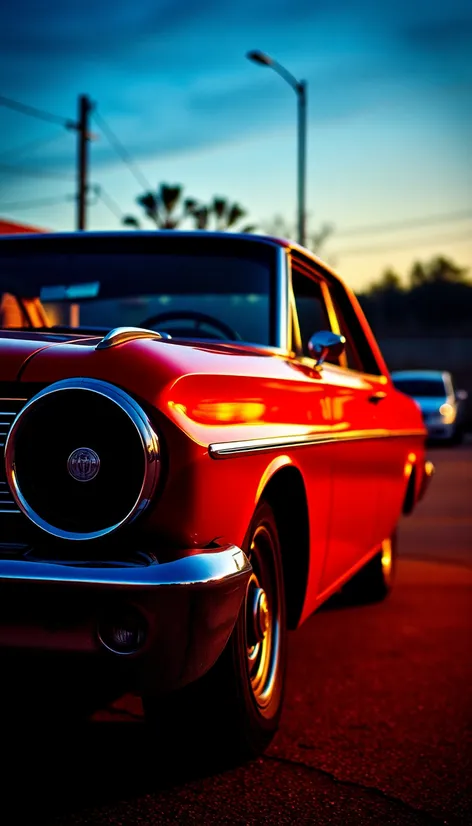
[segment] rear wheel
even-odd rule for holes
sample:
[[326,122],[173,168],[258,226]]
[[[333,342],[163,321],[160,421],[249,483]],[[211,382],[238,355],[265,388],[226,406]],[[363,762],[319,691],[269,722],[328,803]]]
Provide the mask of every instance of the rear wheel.
[[245,543],[245,549],[253,569],[237,622],[223,654],[210,671],[196,682],[167,697],[143,697],[143,703],[147,722],[163,740],[164,754],[170,749],[180,759],[184,754],[192,760],[205,758],[215,768],[259,755],[267,746],[277,730],[282,707],[286,658],[285,602],[280,545],[273,509],[264,501],[256,509]]
[[359,571],[354,576],[343,588],[342,595],[350,604],[358,603],[362,604],[378,602],[386,598],[392,589],[395,572],[397,552],[397,541],[396,532],[389,538],[385,539],[376,555]]

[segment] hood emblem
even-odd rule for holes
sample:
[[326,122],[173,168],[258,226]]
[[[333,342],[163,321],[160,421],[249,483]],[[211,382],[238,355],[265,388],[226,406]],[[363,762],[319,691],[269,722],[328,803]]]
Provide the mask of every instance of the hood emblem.
[[100,459],[97,453],[89,447],[81,447],[74,450],[70,455],[67,461],[67,468],[71,477],[80,482],[88,482],[94,479],[98,474],[100,467]]

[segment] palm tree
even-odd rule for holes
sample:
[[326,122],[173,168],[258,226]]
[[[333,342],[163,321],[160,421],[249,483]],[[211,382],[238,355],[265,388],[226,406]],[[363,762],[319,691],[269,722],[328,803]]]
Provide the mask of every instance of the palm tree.
[[[196,199],[188,198],[183,201],[179,214],[175,211],[182,198],[183,187],[179,185],[172,185],[161,183],[156,193],[149,191],[137,197],[137,203],[143,210],[147,218],[153,222],[158,229],[174,229],[178,227],[184,218],[192,214],[197,205]],[[140,228],[140,222],[136,217],[129,215],[123,219],[124,225]]]
[[[158,188],[156,193],[147,192],[137,197],[137,202],[144,212],[145,216],[155,224],[158,229],[175,229],[188,219],[196,229],[205,230],[213,229],[222,230],[237,229],[237,225],[246,214],[245,210],[237,203],[231,203],[224,197],[215,197],[210,205],[206,205],[191,197],[183,199],[183,186],[161,183]],[[123,224],[137,229],[141,227],[140,220],[130,214],[123,218]],[[246,225],[239,230],[248,233],[255,231],[255,225]]]
[[[235,228],[238,223],[247,215],[246,211],[236,202],[230,203],[225,197],[215,196],[211,205],[202,209],[206,220],[204,224],[201,228],[206,229],[210,228],[213,219],[214,229],[223,231]],[[254,232],[256,228],[254,225],[246,225],[240,229],[241,232],[248,233]]]

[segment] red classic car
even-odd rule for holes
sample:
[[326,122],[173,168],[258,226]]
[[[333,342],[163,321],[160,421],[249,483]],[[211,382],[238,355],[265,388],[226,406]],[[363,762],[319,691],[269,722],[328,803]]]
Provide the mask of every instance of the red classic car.
[[3,690],[26,686],[26,705],[48,698],[69,714],[81,714],[128,691],[141,696],[147,722],[180,746],[213,742],[218,754],[249,755],[263,751],[276,730],[282,708],[288,629],[295,629],[335,592],[363,602],[383,599],[391,589],[395,556],[395,526],[401,514],[412,512],[434,470],[425,459],[425,430],[419,406],[395,387],[357,300],[334,272],[302,247],[278,239],[226,233],[124,232],[44,235],[0,238],[0,451],[5,452],[0,471],[0,650]]

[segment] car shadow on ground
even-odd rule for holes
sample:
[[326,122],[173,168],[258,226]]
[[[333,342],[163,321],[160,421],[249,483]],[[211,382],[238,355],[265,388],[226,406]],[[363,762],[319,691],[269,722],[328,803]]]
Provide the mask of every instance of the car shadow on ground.
[[172,760],[165,749],[147,735],[144,725],[139,722],[92,722],[79,726],[51,724],[46,726],[30,725],[9,725],[3,732],[3,754],[8,756],[2,776],[2,807],[6,824],[48,825],[89,807],[97,807],[165,790],[213,774],[215,769],[201,761],[185,761],[185,754]]

